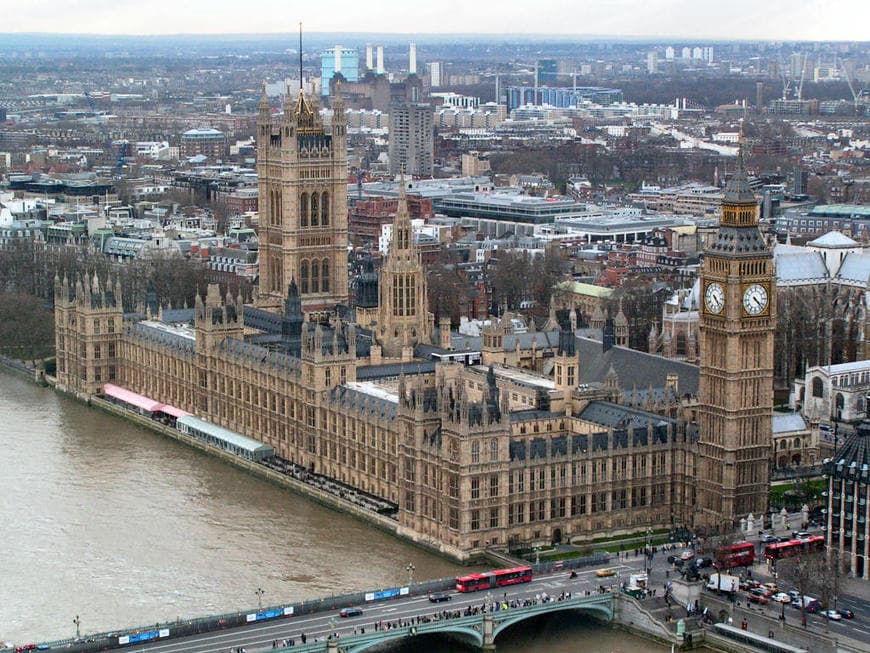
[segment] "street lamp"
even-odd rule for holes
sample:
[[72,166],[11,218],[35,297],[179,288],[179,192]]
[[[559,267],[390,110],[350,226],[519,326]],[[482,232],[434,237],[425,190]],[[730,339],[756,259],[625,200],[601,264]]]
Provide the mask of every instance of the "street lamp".
[[265,593],[263,589],[258,587],[258,588],[255,592],[255,594],[258,598],[258,609],[262,609],[262,598],[264,594]]
[[535,563],[536,565],[540,564],[540,546],[536,546],[532,548],[535,553]]
[[409,563],[406,568],[406,570],[408,573],[408,586],[410,587],[413,583],[413,574],[415,570],[415,567],[413,563]]
[[79,615],[76,615],[74,619],[73,618],[73,622],[76,627],[76,639],[79,640],[80,638],[80,623],[81,623]]

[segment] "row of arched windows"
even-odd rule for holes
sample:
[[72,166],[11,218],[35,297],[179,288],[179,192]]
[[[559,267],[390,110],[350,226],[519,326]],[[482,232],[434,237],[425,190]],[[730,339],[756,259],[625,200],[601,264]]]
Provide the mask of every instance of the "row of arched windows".
[[329,259],[318,260],[303,260],[300,264],[300,294],[315,293],[324,293],[330,291],[330,264]]
[[305,192],[301,193],[299,202],[300,222],[300,227],[317,226],[328,226],[330,218],[329,213],[329,193],[325,191],[321,193],[315,192]]

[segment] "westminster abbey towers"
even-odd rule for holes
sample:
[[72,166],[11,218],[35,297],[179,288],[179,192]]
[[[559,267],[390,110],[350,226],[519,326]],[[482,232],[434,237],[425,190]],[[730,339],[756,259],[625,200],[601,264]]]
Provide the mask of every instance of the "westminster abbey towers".
[[260,274],[258,304],[265,308],[280,308],[286,298],[288,286],[295,279],[304,313],[322,315],[333,311],[336,305],[348,303],[347,249],[348,245],[346,127],[344,104],[340,96],[334,99],[331,133],[326,133],[313,100],[306,98],[301,89],[295,103],[288,90],[280,120],[273,125],[271,107],[264,88],[258,109],[257,128],[257,168],[259,183],[259,222]]
[[744,172],[741,146],[736,174],[729,180],[723,201],[720,229],[714,242],[706,251],[701,273],[700,358],[700,379],[698,417],[699,437],[696,470],[697,505],[695,517],[696,525],[728,529],[752,512],[757,517],[767,512],[772,427],[774,338],[776,319],[774,268],[772,253],[758,227],[758,206]]

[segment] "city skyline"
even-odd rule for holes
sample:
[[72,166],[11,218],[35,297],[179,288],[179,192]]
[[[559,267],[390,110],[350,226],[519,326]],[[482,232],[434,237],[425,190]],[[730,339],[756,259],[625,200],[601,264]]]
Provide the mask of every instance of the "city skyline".
[[[346,1],[306,7],[305,13],[278,21],[275,17],[287,12],[277,0],[259,0],[241,15],[228,3],[193,0],[182,5],[157,0],[146,15],[141,12],[141,4],[123,0],[114,4],[99,0],[89,0],[73,5],[51,5],[50,14],[44,2],[24,2],[6,26],[7,33],[44,33],[126,35],[224,34],[291,33],[301,19],[307,32],[337,32],[402,34],[489,35],[531,34],[584,38],[622,38],[736,40],[811,40],[859,41],[866,38],[861,18],[870,12],[859,0],[843,0],[834,12],[817,0],[798,2],[776,0],[762,5],[745,0],[727,4],[681,0],[652,0],[642,3],[631,0],[618,0],[600,5],[584,6],[581,11],[567,0],[544,0],[531,15],[518,3],[502,3],[496,13],[489,6],[451,3],[416,8],[412,16],[395,0],[380,4],[378,13]],[[842,20],[847,14],[855,20]]]

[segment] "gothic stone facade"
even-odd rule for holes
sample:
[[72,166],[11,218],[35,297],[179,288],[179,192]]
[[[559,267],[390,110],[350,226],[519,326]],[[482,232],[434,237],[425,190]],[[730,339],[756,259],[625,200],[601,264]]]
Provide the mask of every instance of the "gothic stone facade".
[[[329,327],[304,321],[299,356],[269,350],[245,340],[244,311],[238,298],[222,297],[213,285],[196,303],[192,327],[173,323],[170,315],[124,314],[99,279],[88,284],[57,281],[55,292],[59,387],[87,395],[98,394],[103,381],[112,382],[273,446],[279,456],[397,504],[401,532],[465,560],[489,547],[516,547],[661,528],[687,522],[693,500],[693,448],[680,421],[609,403],[619,389],[604,387],[578,388],[579,361],[566,345],[555,352],[556,382],[543,377],[511,375],[509,368],[469,368],[456,363],[437,364],[434,372],[384,373],[378,381],[357,381],[357,371],[381,369],[357,358],[357,326],[336,321]],[[606,427],[593,413],[625,409],[625,421]],[[545,396],[547,404],[530,408],[520,397]],[[529,389],[530,382],[542,385],[543,393]]]

